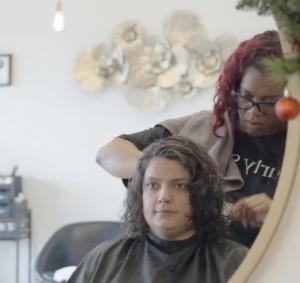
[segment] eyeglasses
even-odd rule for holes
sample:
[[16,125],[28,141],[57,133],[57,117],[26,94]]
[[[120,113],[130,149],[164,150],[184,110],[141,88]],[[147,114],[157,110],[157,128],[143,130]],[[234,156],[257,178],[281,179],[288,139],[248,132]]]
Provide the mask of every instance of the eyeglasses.
[[237,104],[238,109],[244,110],[248,110],[255,106],[256,106],[259,111],[260,112],[265,115],[275,115],[275,105],[277,101],[278,100],[271,102],[254,102],[252,99],[242,95],[235,92],[232,92],[232,97],[233,99]]

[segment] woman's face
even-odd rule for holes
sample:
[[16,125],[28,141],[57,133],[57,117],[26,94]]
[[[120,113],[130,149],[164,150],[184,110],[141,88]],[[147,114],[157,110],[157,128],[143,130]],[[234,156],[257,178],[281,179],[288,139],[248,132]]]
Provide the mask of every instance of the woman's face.
[[[241,83],[239,93],[242,96],[252,100],[254,102],[276,102],[283,94],[283,88],[271,80],[270,76],[253,67],[249,67],[246,71]],[[265,136],[274,134],[279,132],[286,128],[286,123],[282,121],[276,116],[274,106],[269,109],[267,114],[260,112],[256,105],[247,110],[238,109],[239,121],[239,129],[244,132],[252,136]]]
[[145,172],[143,188],[143,211],[145,219],[149,226],[152,233],[162,239],[169,240],[181,240],[189,238],[195,233],[191,220],[192,212],[189,189],[190,175],[188,171],[177,161],[159,157],[154,157],[150,162],[148,167]]

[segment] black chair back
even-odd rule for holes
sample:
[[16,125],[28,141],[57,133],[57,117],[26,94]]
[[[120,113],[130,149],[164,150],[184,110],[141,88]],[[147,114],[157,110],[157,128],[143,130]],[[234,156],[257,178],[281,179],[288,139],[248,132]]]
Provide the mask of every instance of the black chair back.
[[68,266],[77,266],[88,252],[101,243],[106,241],[120,238],[126,235],[125,231],[120,222],[96,221],[94,222],[85,222],[75,223],[64,226],[56,231],[50,238],[42,249],[37,259],[35,267],[35,272],[38,279],[42,282],[56,282],[53,278],[54,272],[59,269]]

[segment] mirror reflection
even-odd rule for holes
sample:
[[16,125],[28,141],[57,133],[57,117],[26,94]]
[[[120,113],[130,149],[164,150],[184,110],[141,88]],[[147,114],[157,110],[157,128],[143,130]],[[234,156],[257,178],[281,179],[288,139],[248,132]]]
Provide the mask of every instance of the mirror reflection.
[[278,179],[283,156],[286,133],[286,123],[281,121],[275,114],[275,104],[283,95],[283,86],[276,84],[270,77],[263,65],[262,60],[271,56],[281,57],[282,53],[278,33],[274,31],[267,31],[256,35],[250,39],[242,42],[225,63],[217,83],[216,88],[213,110],[197,112],[186,116],[164,121],[149,129],[132,134],[125,134],[116,138],[100,149],[97,158],[98,164],[115,177],[124,178],[132,178],[142,150],[157,139],[175,135],[184,136],[192,140],[200,146],[204,146],[217,165],[223,181],[223,189],[225,193],[225,205],[226,215],[230,222],[230,234],[233,239],[249,247],[253,244],[258,233],[270,208]]
[[[111,1],[103,4],[103,14],[108,16],[99,16],[99,3],[92,1],[85,8],[83,3],[64,3],[65,29],[58,35],[51,28],[51,12],[55,9],[49,5],[40,5],[41,17],[27,19],[20,10],[15,10],[12,3],[6,3],[6,8],[0,11],[1,17],[6,24],[0,27],[6,53],[13,53],[12,85],[0,88],[1,114],[5,134],[1,139],[0,152],[1,156],[0,173],[6,176],[15,164],[19,165],[18,175],[22,176],[22,190],[31,211],[32,226],[31,230],[32,248],[28,251],[32,256],[21,260],[19,275],[15,270],[14,241],[0,242],[2,252],[0,259],[5,264],[4,273],[0,277],[11,282],[19,276],[26,282],[33,277],[28,268],[30,260],[35,265],[40,253],[56,230],[72,222],[107,221],[122,222],[123,203],[129,191],[125,187],[134,176],[136,166],[144,148],[162,138],[182,136],[206,150],[217,167],[224,196],[221,218],[229,224],[228,237],[235,255],[232,260],[225,256],[222,260],[230,265],[227,270],[209,271],[207,276],[219,276],[218,271],[226,274],[220,282],[226,281],[232,274],[244,256],[246,248],[251,248],[270,208],[280,173],[285,143],[286,125],[275,116],[274,105],[283,94],[283,87],[273,82],[262,64],[262,59],[271,56],[282,57],[280,45],[274,22],[271,17],[260,18],[254,13],[235,11],[236,1],[229,1],[225,4],[218,1],[196,1],[153,3],[135,0],[128,4]],[[222,33],[230,33],[242,42],[225,63],[214,87],[200,91],[188,100],[178,100],[161,112],[141,113],[127,105],[121,95],[121,89],[112,88],[98,94],[90,94],[77,87],[72,76],[72,70],[76,56],[85,46],[93,45],[105,40],[113,26],[125,19],[135,19],[154,30],[158,30],[165,16],[176,9],[193,11],[198,14],[212,37]],[[190,187],[193,177],[189,167],[166,156],[163,168],[173,168],[170,173],[187,173],[188,178],[181,178],[185,182],[173,183],[173,178],[165,180],[169,172],[151,178],[147,175],[152,166],[145,168],[140,197],[145,205],[149,178],[157,181],[150,185],[150,192],[163,195],[156,200],[165,203],[157,220],[154,199],[150,198],[149,210],[136,210],[144,223],[143,235],[147,234],[154,245],[175,241],[183,241],[183,248],[190,247],[196,244],[195,237],[199,231],[193,210],[196,206]],[[180,229],[179,237],[168,234],[168,226],[176,224],[174,229]],[[74,265],[69,263],[64,266],[51,266],[53,274],[59,269]],[[176,196],[166,184],[175,186]],[[30,0],[24,8],[37,4]],[[22,246],[27,251],[26,237]],[[186,206],[193,208],[191,213],[186,211]],[[183,194],[176,203],[177,194]],[[203,193],[208,199],[217,195],[210,196]],[[215,175],[213,182],[219,180]],[[216,204],[218,214],[220,207]],[[194,262],[200,259],[193,257]]]

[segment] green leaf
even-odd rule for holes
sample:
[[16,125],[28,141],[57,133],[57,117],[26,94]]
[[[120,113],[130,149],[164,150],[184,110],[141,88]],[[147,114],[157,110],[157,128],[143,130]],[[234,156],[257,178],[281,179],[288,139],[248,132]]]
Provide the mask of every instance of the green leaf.
[[296,72],[300,72],[300,58],[277,58],[271,57],[273,58],[267,58],[262,61],[262,63],[266,69],[266,70],[270,72],[273,80],[278,83],[281,84],[285,84],[287,81],[288,76]]

